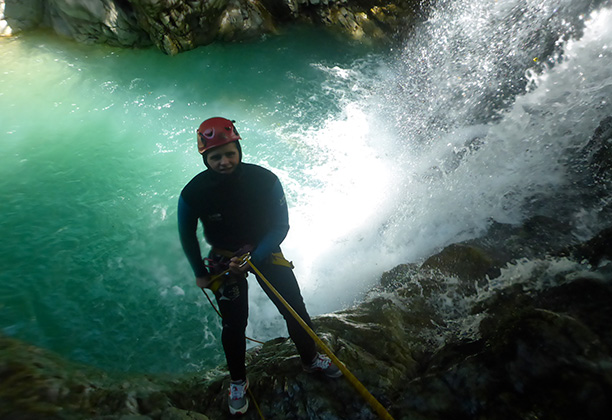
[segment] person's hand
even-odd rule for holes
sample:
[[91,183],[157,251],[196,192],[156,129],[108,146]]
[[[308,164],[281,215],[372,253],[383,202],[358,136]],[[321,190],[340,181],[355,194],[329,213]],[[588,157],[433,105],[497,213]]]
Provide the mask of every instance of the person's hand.
[[200,288],[208,288],[211,284],[211,277],[207,275],[199,277],[196,277],[196,285]]
[[243,259],[240,257],[234,257],[230,259],[229,267],[230,271],[234,274],[243,275],[248,271],[250,267],[248,263]]

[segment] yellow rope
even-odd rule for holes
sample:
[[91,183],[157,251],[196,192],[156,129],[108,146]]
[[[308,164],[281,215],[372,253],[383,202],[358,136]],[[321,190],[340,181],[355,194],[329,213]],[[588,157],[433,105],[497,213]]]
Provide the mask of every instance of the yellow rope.
[[247,392],[248,392],[252,400],[259,415],[262,420],[266,420],[265,419],[261,410],[260,409],[259,405],[257,403],[255,398],[250,389],[251,388],[247,388]]
[[348,380],[377,413],[381,419],[390,420],[394,419],[381,404],[376,399],[342,363],[299,315],[286,301],[282,296],[270,283],[265,277],[253,264],[250,259],[250,255],[248,254],[242,257],[251,267],[254,271],[270,289],[298,322],[325,353],[329,356],[332,361],[341,371]]

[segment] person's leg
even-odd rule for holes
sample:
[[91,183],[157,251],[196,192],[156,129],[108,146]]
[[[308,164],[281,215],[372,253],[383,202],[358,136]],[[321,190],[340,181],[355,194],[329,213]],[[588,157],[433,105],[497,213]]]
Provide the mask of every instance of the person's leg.
[[246,341],[245,334],[248,316],[248,286],[246,278],[239,278],[234,281],[230,281],[221,288],[215,296],[223,319],[222,342],[231,379],[235,381],[246,379],[245,355],[246,349]]
[[[258,268],[270,283],[305,322],[309,326],[312,328],[312,323],[303,300],[298,284],[292,269],[288,267],[267,263]],[[289,335],[296,347],[303,363],[310,364],[317,355],[315,342],[299,323],[261,279],[257,277],[258,282],[265,292],[275,305],[283,316],[286,322]]]

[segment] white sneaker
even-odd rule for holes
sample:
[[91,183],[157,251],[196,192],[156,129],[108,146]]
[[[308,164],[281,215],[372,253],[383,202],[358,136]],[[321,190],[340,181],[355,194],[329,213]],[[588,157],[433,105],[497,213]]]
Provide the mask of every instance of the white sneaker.
[[246,394],[249,384],[248,379],[244,381],[231,381],[230,383],[228,400],[229,410],[232,415],[239,414],[245,414],[248,409],[249,401]]
[[343,375],[338,367],[332,363],[331,359],[325,355],[318,353],[313,362],[309,365],[303,365],[303,370],[309,373],[318,372],[322,372],[327,376],[331,378],[337,378]]

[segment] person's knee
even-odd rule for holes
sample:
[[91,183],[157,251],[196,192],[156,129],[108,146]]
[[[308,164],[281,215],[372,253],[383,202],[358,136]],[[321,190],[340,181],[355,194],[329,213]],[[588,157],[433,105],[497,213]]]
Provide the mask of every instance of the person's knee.
[[224,319],[223,322],[223,330],[228,332],[229,333],[235,333],[244,334],[245,331],[248,323],[246,319],[242,320],[243,319],[235,320],[228,320]]

